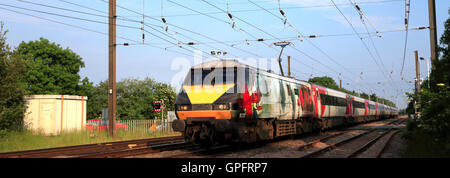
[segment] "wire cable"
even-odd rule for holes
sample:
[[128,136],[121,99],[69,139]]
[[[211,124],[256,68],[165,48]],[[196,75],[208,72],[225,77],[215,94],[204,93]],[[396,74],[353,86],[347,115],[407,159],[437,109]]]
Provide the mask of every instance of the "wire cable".
[[405,64],[406,53],[408,38],[408,28],[409,22],[410,6],[410,0],[405,0],[405,28],[406,32],[405,35],[405,40],[403,54],[403,59],[402,66],[401,70],[400,75],[402,78],[402,79],[404,78],[403,75],[404,64]]
[[[100,34],[107,36],[109,36],[109,34],[104,32],[93,30],[92,29],[80,26],[62,22],[55,20],[42,17],[25,13],[14,10],[9,9],[1,7],[0,8],[1,9],[19,14],[20,14],[32,17],[43,20],[59,24],[68,26],[79,29],[95,33]],[[120,36],[118,36],[116,35],[117,38],[123,39],[125,40],[134,42],[139,43],[138,41],[127,38]],[[188,54],[172,50],[166,50],[168,51],[188,56],[194,56],[189,54]],[[149,46],[160,49],[165,50],[165,49],[158,46],[146,43],[142,45],[144,45]]]

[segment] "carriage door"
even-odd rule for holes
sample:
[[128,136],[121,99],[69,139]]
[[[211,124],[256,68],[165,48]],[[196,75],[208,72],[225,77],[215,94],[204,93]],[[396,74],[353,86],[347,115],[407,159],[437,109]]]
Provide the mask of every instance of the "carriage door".
[[319,89],[317,88],[315,88],[315,96],[314,94],[315,102],[315,117],[319,118],[320,117],[319,115],[320,111],[320,107],[318,106],[320,106],[319,101],[320,103],[319,93]]
[[352,100],[350,95],[348,95],[346,96],[347,102],[346,112],[345,115],[348,116],[352,116],[352,106],[351,102]]
[[286,117],[290,119],[294,119],[295,117],[295,105],[293,101],[295,101],[295,94],[294,94],[290,83],[286,82],[287,95],[286,102]]

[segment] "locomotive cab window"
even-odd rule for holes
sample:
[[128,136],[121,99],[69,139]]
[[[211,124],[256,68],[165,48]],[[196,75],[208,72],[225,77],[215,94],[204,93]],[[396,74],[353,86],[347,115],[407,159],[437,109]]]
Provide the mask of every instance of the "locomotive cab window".
[[213,68],[209,69],[193,69],[189,72],[184,84],[197,85],[208,85],[223,84],[227,84],[236,83],[237,79],[237,71],[233,68],[229,69],[225,68]]

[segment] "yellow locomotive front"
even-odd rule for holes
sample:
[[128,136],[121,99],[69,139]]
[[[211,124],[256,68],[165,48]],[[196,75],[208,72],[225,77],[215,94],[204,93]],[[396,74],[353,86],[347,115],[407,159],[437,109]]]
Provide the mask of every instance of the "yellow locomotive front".
[[245,76],[246,70],[245,66],[238,66],[233,61],[216,61],[205,63],[192,67],[188,74],[176,99],[175,104],[176,113],[178,120],[174,121],[172,126],[175,131],[182,132],[186,140],[198,143],[207,143],[218,142],[231,139],[232,133],[232,125],[231,120],[238,119],[243,111],[242,102],[242,94],[245,83]]

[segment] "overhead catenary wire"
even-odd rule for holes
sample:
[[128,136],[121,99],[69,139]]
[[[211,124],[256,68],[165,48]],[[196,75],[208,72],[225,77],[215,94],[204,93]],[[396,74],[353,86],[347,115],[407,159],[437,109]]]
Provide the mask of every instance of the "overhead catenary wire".
[[[372,37],[369,32],[368,28],[365,22],[366,21],[369,23],[376,32],[378,36],[378,37],[382,38],[381,34],[376,28],[370,20],[363,12],[361,8],[357,5],[356,1],[353,2],[353,3],[355,8],[360,16],[360,19],[369,37],[369,41],[370,41],[379,60],[382,67],[385,71],[381,71],[384,72],[389,73],[389,75],[387,80],[392,80],[392,73],[394,71],[390,72],[390,74],[386,67],[383,62],[383,61],[375,44]],[[391,86],[395,86],[395,87],[398,91],[398,87],[396,83],[391,83]],[[351,0],[348,0],[351,4],[352,2]]]
[[[273,16],[279,19],[285,23],[286,23],[287,18],[286,14],[282,11],[280,4],[280,1],[278,1],[279,9],[280,13],[284,16],[284,19],[278,16],[266,9],[250,0],[247,1],[251,2],[254,5],[264,10]],[[339,63],[328,55],[325,51],[320,48],[311,41],[308,39],[306,39],[306,41],[323,54],[330,60],[339,65],[345,70],[348,72],[352,73],[354,73],[346,69],[343,65]],[[295,32],[300,35],[297,37],[302,37],[303,40],[303,35],[295,29],[291,23],[290,25],[295,31]],[[314,37],[316,37],[315,35]],[[363,87],[362,85],[361,87]]]
[[[181,27],[178,25],[173,24],[166,22],[167,24],[171,26],[182,30],[187,32],[195,34],[214,41],[219,42],[219,41],[214,39],[214,38],[208,36],[194,31],[186,28]],[[120,8],[136,14],[139,14],[140,16],[140,13],[125,7],[119,5],[115,5]],[[244,52],[247,52],[255,54],[255,56],[262,57],[255,53],[232,46],[225,44],[223,45],[225,45]],[[161,21],[153,17],[146,15],[145,16],[145,17],[155,21],[161,22]],[[105,3],[109,3],[107,1],[103,0],[98,0],[103,2]]]
[[[385,71],[381,71],[386,73],[389,71],[387,71],[382,59],[376,46],[365,22],[366,21],[368,21],[372,26],[375,30],[378,35],[379,35],[379,31],[375,28],[373,24],[371,24],[369,18],[366,16],[364,14],[360,7],[354,1],[354,4],[355,8],[360,16],[361,23],[362,23],[368,35],[369,41],[370,41],[379,60],[382,67]],[[391,75],[388,77],[392,79]],[[351,0],[348,1],[351,3],[352,3]],[[379,36],[377,37],[382,37],[380,36]],[[365,19],[367,20],[364,20]]]
[[243,31],[237,24],[234,19],[232,14],[227,10],[228,11],[225,11],[210,3],[206,1],[202,0],[204,2],[219,9],[220,10],[221,10],[227,14],[229,18],[232,22],[232,26],[233,30],[235,26],[236,27],[244,38],[248,46],[250,44],[249,41]]
[[358,37],[362,43],[365,48],[368,52],[370,56],[377,66],[382,74],[383,74],[383,76],[387,78],[386,75],[383,71],[375,58],[365,42],[362,40],[361,36],[356,30],[354,26],[349,20],[343,13],[333,0],[331,0],[335,7],[338,11],[345,19],[347,22],[351,27],[354,32]]
[[292,29],[294,31],[297,33],[298,37],[302,43],[304,41],[304,37],[303,36],[292,24],[288,19],[284,11],[281,9],[280,4],[280,0],[278,0],[279,7],[279,11],[282,16],[284,17],[284,24],[288,23],[288,24]]
[[[26,8],[16,6],[12,5],[2,4],[0,2],[0,6],[12,7],[13,8],[19,9],[36,12],[44,14],[56,16],[73,19],[78,20],[95,23],[105,24],[109,24],[108,22],[98,21],[99,20],[94,20],[78,17],[70,16],[66,15],[58,14],[55,13],[38,10]],[[139,29],[141,28],[137,27],[126,25],[117,24],[117,26],[126,28],[135,29]]]
[[[103,32],[95,30],[77,25],[75,25],[47,18],[21,12],[14,10],[1,7],[0,8],[1,9],[19,14],[20,14],[32,17],[43,20],[59,24],[72,27],[75,28],[91,32],[108,36],[108,33]],[[142,44],[138,41],[130,39],[125,37],[119,36],[116,35],[117,38],[123,39],[129,41],[136,42],[134,43],[139,44],[149,46],[160,49],[165,50],[165,49],[160,47],[156,45],[146,43]],[[167,51],[184,55],[189,56],[194,56],[189,54],[188,54],[173,50],[167,50]]]
[[[325,4],[324,5],[320,5],[300,6],[286,6],[281,8],[286,9],[294,10],[309,8],[320,8],[333,7],[333,5]],[[360,6],[362,4],[368,4],[366,5],[373,4],[377,4],[390,3],[403,1],[405,0],[377,0],[373,1],[367,1],[359,2]],[[257,9],[249,9],[235,10],[229,11],[232,13],[237,13],[254,12],[263,11],[263,10],[259,8]],[[193,13],[189,14],[179,14],[167,15],[166,13],[165,17],[178,17],[195,16],[202,15],[197,13],[196,13]],[[204,14],[212,15],[216,14],[220,14],[223,12],[219,11],[214,11],[216,12],[204,12]],[[340,3],[336,5],[343,6],[353,6],[353,4],[345,3]],[[278,8],[267,8],[267,10],[278,10]],[[235,3],[227,3],[230,5],[237,4]],[[261,2],[259,1],[252,1],[255,2]],[[158,17],[156,16],[150,16],[153,17]],[[269,1],[265,1],[263,2],[267,2]],[[240,2],[238,3],[242,3],[244,2]]]
[[145,33],[144,29],[146,28],[144,28],[145,24],[144,26],[145,22],[145,2],[146,1],[142,0],[143,5],[141,6],[143,6],[142,9],[143,7],[142,12],[143,10],[142,15],[142,28],[141,26],[142,30],[142,43],[145,43]]
[[[358,33],[353,25],[343,13],[333,0],[331,0],[335,7],[339,12],[345,19],[347,22],[351,27],[353,31],[359,38],[361,42],[365,48],[368,52],[370,56],[377,66],[380,71],[386,79],[387,80],[392,80],[391,76],[386,76],[386,74],[383,70],[381,66],[380,66],[372,53],[367,45],[362,39],[361,35]],[[400,90],[397,87],[392,85],[392,83],[390,83],[392,88],[396,88],[396,90]],[[374,43],[374,48],[376,48]],[[367,31],[367,26],[366,29]],[[380,62],[382,62],[381,60]]]
[[[209,41],[197,41],[196,39],[195,45],[204,44],[220,44],[229,45],[241,43],[245,43],[245,41],[239,40],[219,41],[218,40],[214,41],[213,40]],[[347,33],[343,34],[333,34],[313,35],[305,35],[306,38],[311,38],[332,37],[339,37],[356,36],[355,33]],[[278,39],[268,38],[259,38],[261,39],[250,40],[248,41],[254,42],[271,41],[275,41]],[[396,29],[398,30],[393,30],[379,31],[382,33],[386,33],[403,32],[406,30],[404,29]],[[291,37],[280,37],[281,40],[293,41],[298,37],[293,36]],[[413,28],[409,28],[410,32],[412,30],[421,30],[429,28],[427,27],[415,27]],[[160,43],[153,43],[156,45],[166,45],[168,44]],[[371,37],[372,36],[377,36],[377,34],[375,33],[369,33]],[[362,36],[362,38],[367,38],[370,36]],[[182,36],[186,36],[181,34],[180,34]],[[179,34],[178,31],[177,34]]]
[[[59,14],[48,12],[37,10],[26,8],[11,5],[1,4],[0,2],[0,6],[5,6],[20,9],[35,12],[51,15],[67,18],[84,21],[95,23],[104,24],[110,24],[107,22],[100,21],[88,19],[77,17],[66,15]],[[126,25],[115,24],[119,27],[127,28],[131,29],[142,30],[142,28]],[[175,44],[165,39],[155,35],[146,30],[143,30],[148,33],[150,33],[149,34],[161,39],[162,40],[173,44]],[[146,24],[144,24],[148,27],[149,27],[158,32],[155,28],[150,25]],[[194,53],[194,52],[187,49],[182,48],[183,50],[187,50],[189,52]],[[217,56],[213,56],[211,55],[214,59]],[[130,43],[126,43],[126,45],[130,45]],[[203,52],[206,54],[209,55],[211,54]],[[161,48],[166,50],[168,49],[166,48]],[[195,48],[193,48],[197,50],[199,49]]]
[[[173,39],[177,41],[177,45],[181,48],[182,48],[181,44],[186,44],[193,48],[193,47],[191,46],[197,44],[194,42],[184,43],[180,41],[174,36],[170,37],[169,35],[168,37]],[[168,25],[171,25],[162,17],[161,19],[163,23],[167,25],[166,28],[162,28],[167,32]],[[117,7],[127,10],[134,13],[138,14],[139,13],[135,11],[124,7],[122,6],[117,5]],[[196,48],[193,49],[195,49],[200,51],[205,54],[212,56],[213,58],[217,58],[217,57]],[[172,32],[174,33],[173,36],[176,33],[176,34],[180,34],[178,32]],[[104,0],[99,0],[106,3],[108,3]],[[156,31],[158,31],[157,30],[149,26],[149,27]],[[145,22],[144,24],[146,26],[148,26]],[[144,17],[149,17],[145,15],[144,15]],[[153,18],[152,18],[150,19],[157,20]],[[169,42],[171,44],[175,44],[170,42]],[[168,47],[164,48],[167,49]],[[177,26],[176,26],[176,27],[180,28]],[[150,33],[147,31],[146,31],[146,32]]]
[[405,0],[405,31],[406,29],[405,36],[405,40],[403,54],[402,66],[401,70],[400,75],[402,79],[404,78],[403,75],[403,71],[406,57],[406,53],[408,38],[408,29],[409,23],[410,5],[410,0]]
[[[332,71],[339,73],[339,72],[328,66],[319,61],[311,56],[300,50],[296,48],[291,46],[293,49],[307,57],[307,58],[312,60],[326,67]],[[282,41],[282,40],[275,36],[269,33],[254,25],[240,18],[235,16],[235,18],[243,22],[248,25],[253,27],[258,30],[274,38],[280,40],[278,41]],[[226,13],[224,10],[216,6],[205,0],[200,0],[219,10]]]
[[[380,34],[380,33],[370,21],[368,17],[365,15],[364,14],[360,7],[358,6],[356,2],[353,2],[355,8],[360,16],[360,19],[365,28],[366,31],[368,35],[368,37],[372,45],[379,60],[383,68],[383,69],[387,69],[386,68],[383,62],[376,46],[372,38],[365,22],[365,21],[369,22],[369,24],[373,27],[376,32],[378,36],[378,37],[382,37]],[[353,1],[349,0],[350,3],[353,3],[351,2]],[[365,19],[367,20],[364,20]]]
[[[163,13],[163,0],[161,0],[161,20],[165,25],[165,26],[164,30],[168,33],[172,35],[172,36],[177,42],[178,47],[182,48],[182,44],[184,44],[179,40],[178,39],[175,32],[174,32],[170,30],[169,32],[169,26],[166,19],[164,18]],[[143,13],[142,18],[145,19],[145,15]]]
[[[199,32],[194,32],[191,30],[184,28],[177,27],[181,29],[195,34],[209,39],[215,41],[213,42],[224,44],[231,47],[242,51],[253,55],[258,57],[262,58],[262,57],[255,53],[251,52],[238,48],[235,47],[235,45],[231,45],[225,44],[225,43],[212,38],[207,36],[203,34],[197,33]],[[183,5],[172,1],[170,0],[167,1],[170,2],[179,6],[195,12],[200,14],[203,13],[198,11]],[[214,16],[206,15],[205,13],[205,16],[209,17],[227,24],[231,25],[231,23],[215,17]],[[266,40],[264,39],[260,38],[262,39],[253,40],[253,41],[262,41]],[[246,39],[249,40],[245,42],[252,41],[252,40]],[[241,29],[244,33],[245,31]]]
[[[208,16],[209,17],[215,19],[219,21],[224,22],[223,20],[218,19],[214,17]],[[216,8],[217,8],[223,12],[221,13],[225,13],[227,12],[221,9],[216,6]],[[185,6],[181,6],[182,7],[186,7],[184,8],[194,11],[196,10],[192,10],[192,9]],[[264,39],[260,39],[262,38],[255,40],[258,41],[264,42]],[[252,36],[253,38],[257,38],[255,36],[249,35]],[[200,12],[196,11],[199,13],[202,13]],[[171,2],[170,0],[167,1]],[[302,63],[305,65],[307,64]],[[312,66],[309,67],[313,68]],[[270,46],[267,44],[266,44],[266,45]],[[227,23],[226,21],[225,23]],[[297,62],[299,62],[298,60]]]
[[[86,12],[82,11],[64,8],[53,6],[42,4],[34,2],[25,1],[23,0],[19,0],[22,2],[33,4],[46,7],[62,10],[73,12],[86,15],[90,15],[100,17],[109,18],[109,16],[107,15],[103,15]],[[93,8],[80,4],[72,2],[69,2],[65,0],[57,0],[68,4],[69,4],[86,9],[98,12],[104,14],[108,14],[108,12],[106,12]],[[121,16],[117,16],[117,19],[123,21],[133,22],[137,23],[141,23],[144,21],[135,20]],[[162,26],[158,26],[153,24],[151,25],[156,26],[160,28],[164,28]]]
[[362,20],[362,18],[366,19],[366,20],[372,28],[376,31],[377,35],[377,36],[381,38],[382,36],[380,32],[379,32],[375,26],[370,20],[363,12],[359,6],[356,2],[357,1],[352,2],[351,0],[347,0],[349,1],[349,3],[353,4],[356,9],[360,15]]

